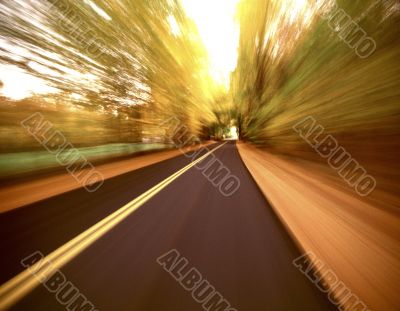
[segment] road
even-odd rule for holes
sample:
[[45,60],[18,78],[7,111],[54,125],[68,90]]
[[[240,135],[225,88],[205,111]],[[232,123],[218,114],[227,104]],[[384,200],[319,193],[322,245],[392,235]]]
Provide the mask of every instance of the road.
[[[240,189],[231,196],[224,196],[195,166],[189,167],[191,160],[183,155],[106,180],[103,186],[93,194],[79,189],[21,208],[0,215],[1,283],[11,284],[9,280],[18,275],[27,283],[15,283],[7,294],[19,293],[10,310],[67,310],[57,300],[55,294],[50,292],[22,266],[21,260],[38,250],[49,258],[54,265],[94,306],[96,310],[117,310],[180,311],[203,310],[201,303],[194,300],[189,292],[157,262],[157,258],[174,249],[188,260],[187,268],[194,267],[228,302],[237,311],[272,310],[336,310],[327,299],[291,262],[301,254],[265,199],[242,162],[234,142],[218,146],[213,154],[240,180]],[[90,228],[97,229],[74,244],[69,241],[74,241]],[[123,206],[128,209],[125,214],[118,214]],[[0,291],[0,299],[4,299],[4,285]],[[153,187],[157,188],[149,194],[141,195]],[[221,311],[225,308],[210,307],[210,310]],[[98,223],[107,217],[111,218],[109,222]],[[177,175],[172,175],[185,167],[185,171]],[[56,249],[58,254],[51,257]],[[169,183],[161,183],[167,179]]]

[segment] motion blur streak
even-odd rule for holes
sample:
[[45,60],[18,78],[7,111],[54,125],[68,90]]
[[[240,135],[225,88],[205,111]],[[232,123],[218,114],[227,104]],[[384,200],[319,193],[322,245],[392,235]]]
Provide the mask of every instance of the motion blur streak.
[[[343,280],[372,310],[396,310],[400,304],[397,288],[400,284],[400,169],[399,165],[400,149],[400,3],[396,1],[372,1],[336,1],[336,6],[346,13],[376,42],[377,48],[368,58],[362,58],[342,40],[346,31],[344,21],[333,13],[335,1],[259,1],[250,6],[248,1],[242,1],[239,16],[241,27],[239,61],[231,81],[233,97],[237,107],[241,137],[266,147],[265,153],[243,147],[241,153],[260,186],[303,248],[316,251],[321,259],[330,264]],[[365,199],[357,196],[316,151],[307,144],[291,127],[310,115],[325,129],[324,135],[331,134],[377,181],[377,188]],[[318,141],[316,132],[313,137]]]
[[[45,279],[52,275],[54,271],[61,268],[85,249],[125,219],[137,209],[177,178],[195,165],[203,160],[225,144],[221,144],[166,179],[144,193],[92,227],[50,254],[43,260],[52,264],[51,269],[41,261],[30,267],[34,271]],[[31,274],[30,270],[26,270],[0,287],[0,309],[4,309],[14,304],[24,296],[34,289],[38,284],[38,278]]]
[[[192,310],[199,306],[180,286],[167,278],[155,259],[172,248],[184,255],[236,310],[332,310],[335,306],[293,266],[292,260],[312,251],[370,310],[398,311],[400,300],[397,290],[400,286],[400,35],[400,0],[0,0],[0,221],[1,283],[7,283],[22,272],[20,260],[38,251],[47,256],[168,178],[193,164],[177,147],[186,141],[185,148],[202,156],[207,152],[200,147],[232,139],[213,153],[220,166],[210,169],[210,180],[221,182],[224,170],[237,177],[241,188],[230,197],[225,197],[197,170],[188,170],[154,195],[134,213],[116,225],[63,266],[62,272],[100,310]],[[30,134],[20,123],[34,114],[43,116],[43,124],[51,124],[54,131],[81,156],[68,171],[83,174],[86,160],[106,177],[103,185],[93,193],[87,193],[43,146],[55,144],[45,126]],[[11,308],[17,310],[56,310],[65,308],[39,286]],[[329,289],[343,310],[358,311],[338,285]],[[179,130],[167,126],[170,119],[178,120]],[[66,147],[59,152],[68,160],[68,151]],[[316,261],[313,268],[323,277]]]

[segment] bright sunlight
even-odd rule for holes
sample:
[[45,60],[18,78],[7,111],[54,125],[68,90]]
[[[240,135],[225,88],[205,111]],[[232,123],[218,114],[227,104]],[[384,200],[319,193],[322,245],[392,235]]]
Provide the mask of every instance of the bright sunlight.
[[238,0],[205,0],[201,1],[195,0],[182,0],[182,3],[188,16],[194,20],[198,28],[200,35],[209,54],[210,60],[210,72],[215,81],[229,88],[230,74],[236,67],[238,55],[237,51],[239,35],[239,26],[234,19],[236,8]]

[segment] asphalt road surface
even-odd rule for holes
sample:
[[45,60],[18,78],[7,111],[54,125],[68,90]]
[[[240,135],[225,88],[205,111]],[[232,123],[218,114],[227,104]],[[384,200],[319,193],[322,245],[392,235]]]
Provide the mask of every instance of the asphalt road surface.
[[[319,291],[291,262],[301,254],[265,199],[242,162],[234,143],[230,142],[223,145],[211,145],[209,149],[220,147],[212,153],[240,180],[240,188],[232,196],[224,196],[195,166],[189,167],[191,159],[180,156],[122,175],[107,180],[99,190],[93,193],[79,189],[15,210],[0,215],[1,284],[0,299],[14,297],[10,310],[66,310],[68,303],[67,291],[63,298],[67,305],[62,305],[57,299],[57,293],[49,291],[38,279],[21,264],[21,260],[38,251],[44,254],[52,262],[53,268],[75,286],[76,291],[71,291],[71,297],[82,293],[88,303],[80,308],[72,304],[71,310],[92,310],[187,311],[204,310],[201,302],[192,298],[193,290],[188,290],[167,271],[170,265],[184,263],[181,270],[175,268],[175,274],[183,276],[193,267],[197,272],[192,275],[197,284],[205,280],[214,288],[213,294],[217,293],[229,303],[230,309],[224,304],[206,304],[204,309],[217,311],[230,310],[247,311],[268,310],[336,310],[324,294]],[[161,256],[164,267],[157,260]],[[51,255],[54,250],[59,250],[57,254]],[[122,206],[127,209],[122,215]],[[76,238],[88,231],[87,235]],[[152,188],[148,194],[141,195]],[[183,168],[187,168],[175,176]]]

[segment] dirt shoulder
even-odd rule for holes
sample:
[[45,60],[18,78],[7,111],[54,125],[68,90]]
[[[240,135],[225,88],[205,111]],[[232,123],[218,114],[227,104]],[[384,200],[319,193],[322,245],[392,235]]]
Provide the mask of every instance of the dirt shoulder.
[[[80,183],[75,180],[75,178],[66,172],[62,172],[53,175],[27,181],[23,181],[19,183],[6,186],[0,189],[0,203],[1,201],[0,213],[8,211],[51,197],[82,187]],[[181,150],[176,149],[174,150],[160,151],[130,158],[108,163],[100,164],[96,166],[96,170],[104,176],[104,179],[108,179],[140,168],[178,156],[182,154]],[[210,141],[194,147],[186,148],[185,151],[194,150],[214,143],[216,142]]]
[[327,166],[305,161],[298,161],[276,155],[244,143],[238,143],[239,152],[245,164],[260,188],[273,207],[275,211],[300,247],[306,252],[311,251],[325,264],[325,269],[330,268],[342,282],[372,310],[395,310],[400,303],[397,287],[400,282],[400,216],[392,211],[383,194],[379,194],[382,203],[374,204],[377,200],[369,201],[360,197]]

